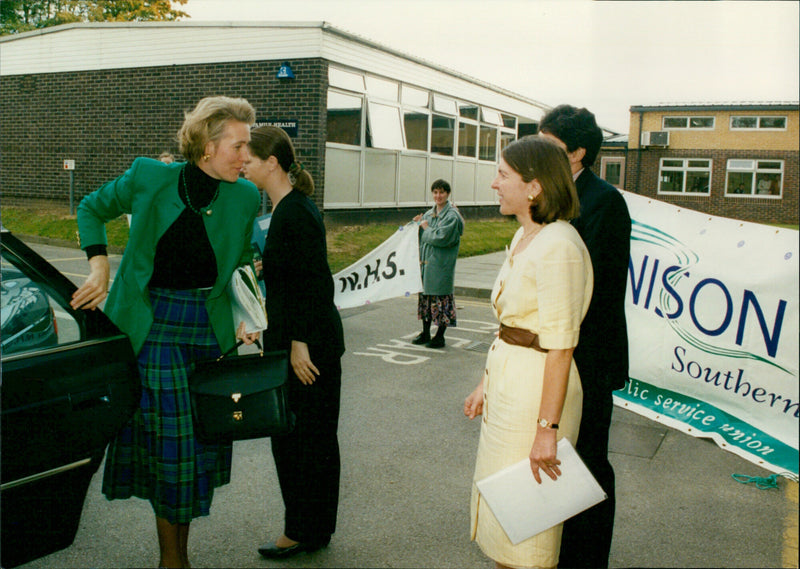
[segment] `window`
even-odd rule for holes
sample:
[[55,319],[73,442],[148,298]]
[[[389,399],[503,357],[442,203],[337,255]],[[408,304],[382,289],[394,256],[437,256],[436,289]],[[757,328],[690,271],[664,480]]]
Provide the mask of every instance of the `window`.
[[517,121],[516,117],[512,116],[513,115],[502,114],[503,125],[508,128],[512,129],[516,129],[517,125]]
[[429,94],[427,91],[406,85],[403,85],[401,90],[402,96],[402,103],[405,105],[428,108],[429,103]]
[[398,107],[386,105],[370,101],[368,101],[368,114],[367,147],[401,150],[405,147],[402,133],[400,111]]
[[415,150],[428,151],[428,145],[429,113],[412,110],[405,110],[403,114],[407,148],[410,150]]
[[459,105],[459,116],[463,118],[475,119],[476,121],[478,118],[478,106],[470,103],[465,103],[461,102]]
[[62,304],[64,298],[26,264],[21,262],[16,255],[4,249],[2,255],[2,272],[0,280],[2,310],[0,312],[0,321],[2,345],[0,349],[4,357],[12,353],[34,351],[81,340],[81,326]]
[[684,159],[662,158],[660,164],[658,193],[680,193],[700,195],[710,195],[711,159]]
[[476,157],[477,125],[459,121],[458,144],[458,155],[465,157]]
[[742,196],[772,198],[778,198],[782,197],[783,161],[755,160],[732,159],[727,162],[726,196]]
[[330,90],[328,94],[327,109],[327,142],[361,146],[362,97],[345,94]]
[[479,150],[479,160],[496,161],[497,139],[497,128],[484,125],[480,125]]
[[367,92],[370,97],[385,99],[393,101],[398,101],[398,84],[394,82],[373,76],[366,76],[366,82]]
[[482,114],[482,121],[489,124],[499,126],[504,126],[503,120],[501,114],[497,111],[483,107],[481,108]]
[[442,115],[434,114],[432,116],[431,145],[431,153],[444,155],[453,156],[454,152],[455,120],[456,119]]
[[361,74],[343,70],[333,67],[329,67],[329,82],[330,86],[340,87],[347,90],[361,92],[365,90],[364,78]]
[[783,116],[731,116],[730,130],[786,130],[787,124],[787,117]]
[[624,158],[620,157],[603,157],[601,160],[601,177],[611,184],[618,188],[622,188],[624,183]]
[[732,130],[739,129],[758,129],[758,117],[754,116],[731,116],[731,122],[730,127]]
[[457,111],[456,102],[453,100],[434,93],[433,100],[433,109],[438,112],[447,114],[452,115],[456,115]]
[[714,117],[692,117],[684,116],[682,117],[663,117],[663,120],[662,124],[664,129],[694,129],[713,130],[715,123]]
[[502,156],[502,153],[509,144],[515,140],[516,140],[516,136],[513,132],[501,131],[500,136],[500,152]]
[[786,117],[776,117],[766,116],[764,117],[759,117],[759,129],[786,129]]

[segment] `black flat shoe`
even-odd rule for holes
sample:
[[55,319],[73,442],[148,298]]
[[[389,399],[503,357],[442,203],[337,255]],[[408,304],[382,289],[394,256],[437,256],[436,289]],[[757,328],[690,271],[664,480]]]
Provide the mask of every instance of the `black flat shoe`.
[[286,547],[279,547],[274,544],[269,544],[259,547],[258,551],[261,556],[270,559],[283,559],[291,557],[304,552],[310,553],[326,547],[329,542],[320,543],[306,542],[300,542],[294,545]]
[[422,332],[411,341],[412,344],[419,345],[427,344],[431,339],[431,338],[430,334],[425,334],[427,333]]
[[429,348],[443,348],[445,345],[445,341],[443,336],[436,336],[425,345]]

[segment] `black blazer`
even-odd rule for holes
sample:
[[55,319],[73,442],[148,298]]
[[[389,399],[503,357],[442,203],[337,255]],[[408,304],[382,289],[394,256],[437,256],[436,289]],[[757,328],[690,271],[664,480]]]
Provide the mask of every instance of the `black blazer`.
[[628,377],[628,341],[625,314],[625,302],[630,252],[631,221],[625,200],[617,189],[597,176],[586,167],[575,182],[580,202],[580,216],[572,221],[573,226],[577,229],[588,249],[594,273],[594,289],[589,309],[581,325],[579,342],[574,353],[574,358],[582,379],[596,374],[598,385],[584,385],[584,391],[598,389],[610,391],[624,387]]
[[279,201],[272,214],[262,257],[268,319],[268,328],[264,333],[265,349],[290,349],[293,339],[307,343],[312,360],[338,358],[344,353],[344,340],[341,320],[334,302],[334,284],[328,263],[325,229],[320,212],[313,201],[296,189]]

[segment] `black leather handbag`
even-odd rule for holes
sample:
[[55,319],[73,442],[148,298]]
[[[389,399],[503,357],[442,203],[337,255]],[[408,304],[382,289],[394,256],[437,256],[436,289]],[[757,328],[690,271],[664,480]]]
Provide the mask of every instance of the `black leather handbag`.
[[264,352],[260,344],[256,342],[260,352],[246,355],[230,355],[242,344],[241,340],[236,346],[218,358],[197,363],[189,382],[196,436],[203,442],[227,442],[287,434],[294,426],[294,416],[288,406],[288,353],[284,351]]

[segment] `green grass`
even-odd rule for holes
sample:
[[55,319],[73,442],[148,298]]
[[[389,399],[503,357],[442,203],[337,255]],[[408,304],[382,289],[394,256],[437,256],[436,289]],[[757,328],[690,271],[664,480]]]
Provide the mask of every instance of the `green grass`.
[[[3,207],[0,213],[0,217],[3,227],[17,234],[44,237],[62,240],[78,244],[78,231],[75,215],[70,216],[66,211],[58,208],[46,207],[31,208],[27,207]],[[108,223],[106,229],[109,245],[120,247],[124,247],[128,238],[127,219],[123,216]]]
[[[16,234],[52,238],[77,244],[77,223],[74,215],[70,216],[66,210],[50,206],[28,207],[4,206],[0,212],[3,226]],[[397,222],[361,225],[332,225],[327,229],[328,257],[332,272],[336,273],[358,260],[393,234],[398,228]],[[509,243],[518,226],[514,220],[484,221],[467,220],[459,252],[459,257],[474,256],[501,250]],[[109,245],[121,248],[127,243],[128,235],[127,221],[124,216],[109,222],[106,226]]]
[[[65,208],[57,208],[46,204],[28,207],[4,206],[0,211],[2,225],[16,234],[53,238],[77,244],[77,223],[74,215],[70,216]],[[397,222],[361,225],[332,225],[327,228],[328,256],[332,272],[336,273],[358,260],[393,234],[398,228]],[[468,257],[502,250],[511,240],[518,226],[515,221],[509,219],[486,221],[467,220],[459,252],[459,257]],[[121,248],[128,242],[128,228],[126,220],[123,216],[106,224],[109,245]],[[797,230],[799,225],[785,224],[773,224],[777,227]]]
[[[77,244],[77,223],[74,215],[70,216],[65,208],[42,205],[29,207],[6,206],[0,210],[2,225],[16,234],[53,238]],[[397,222],[361,225],[332,225],[327,228],[328,256],[332,272],[336,273],[358,260],[393,234],[398,228]],[[459,252],[459,257],[468,257],[502,250],[510,241],[518,226],[514,220],[473,221],[467,220]],[[127,221],[124,216],[110,222],[106,226],[109,245],[121,248],[127,243],[128,235]],[[777,227],[797,230],[799,225],[785,224],[773,224]]]

